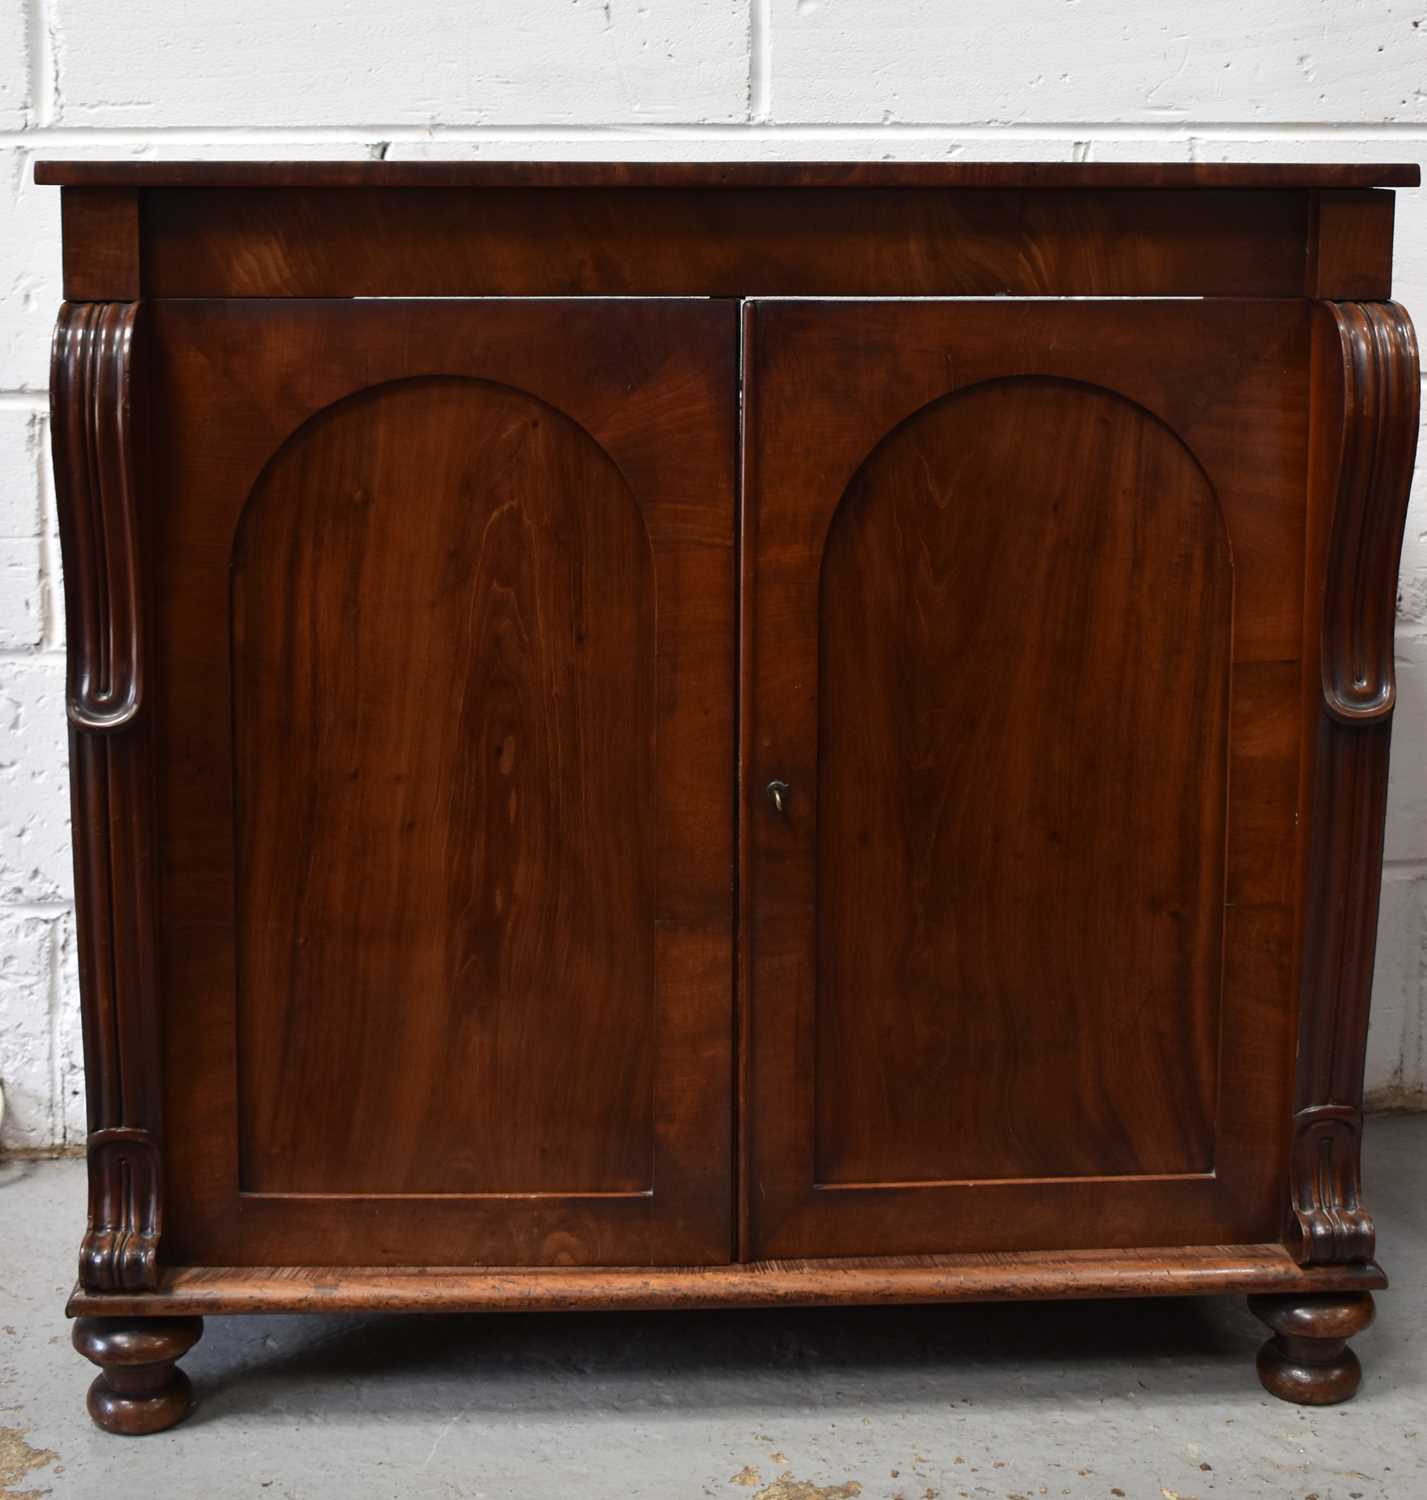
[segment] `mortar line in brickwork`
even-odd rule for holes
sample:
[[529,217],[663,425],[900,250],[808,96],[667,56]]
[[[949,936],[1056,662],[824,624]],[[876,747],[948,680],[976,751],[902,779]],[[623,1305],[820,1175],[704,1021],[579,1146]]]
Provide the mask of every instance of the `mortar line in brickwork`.
[[45,936],[46,994],[49,1043],[50,1086],[48,1140],[66,1143],[66,1126],[64,1108],[63,1067],[60,1056],[61,1040],[62,982],[59,970],[59,929],[63,914],[56,914],[47,924]]
[[748,33],[749,43],[749,65],[748,110],[750,123],[767,124],[771,112],[772,46],[771,0],[750,0]]
[[46,653],[65,654],[61,595],[62,573],[58,542],[58,515],[55,495],[51,481],[52,471],[46,444],[42,444],[37,466],[37,473],[41,526],[38,538],[39,554],[41,650]]
[[54,54],[46,0],[25,0],[25,24],[28,59],[28,91],[30,108],[38,126],[47,127],[53,122],[56,93],[56,75]]
[[966,140],[1185,140],[1214,141],[1254,139],[1317,140],[1427,138],[1427,121],[1205,122],[1186,117],[1163,121],[949,122],[861,122],[779,123],[770,121],[641,125],[636,122],[591,124],[409,125],[358,122],[322,126],[246,125],[208,126],[155,124],[146,127],[62,124],[0,131],[0,145],[43,149],[95,141],[142,148],[159,140],[171,143],[328,144],[366,152],[376,139],[402,144],[533,142],[597,138],[626,146],[641,141],[705,139],[712,141],[834,141],[839,139]]

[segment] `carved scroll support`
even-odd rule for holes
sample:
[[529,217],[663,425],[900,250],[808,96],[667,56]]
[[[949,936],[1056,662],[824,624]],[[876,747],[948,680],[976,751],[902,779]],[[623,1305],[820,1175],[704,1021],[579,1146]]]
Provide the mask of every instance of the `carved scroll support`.
[[117,1290],[150,1289],[156,1284],[157,1250],[161,1227],[162,1195],[161,1160],[155,1138],[145,1130],[114,1128],[92,1132],[87,1143],[91,1183],[89,1228],[82,1246],[80,1281],[87,1287]]
[[138,487],[139,453],[135,415],[135,342],[139,303],[93,303],[64,305],[55,332],[51,376],[53,454],[60,524],[69,656],[67,701],[71,732],[71,777],[80,973],[89,1115],[90,1222],[80,1255],[80,1284],[94,1291],[147,1290],[157,1285],[163,1182],[160,1142],[160,1038],[152,905],[152,790],[147,731],[143,722],[145,605]]
[[1391,719],[1395,698],[1393,646],[1397,578],[1417,434],[1419,394],[1418,357],[1411,323],[1403,309],[1392,303],[1319,303],[1315,309],[1313,472],[1331,516],[1326,548],[1318,547],[1313,576],[1321,575],[1320,652],[1321,705],[1311,798],[1312,841],[1306,895],[1302,1008],[1290,1172],[1292,1198],[1291,1247],[1303,1265],[1369,1261],[1374,1251],[1374,1226],[1360,1199],[1360,1139],[1364,1065],[1381,877]]

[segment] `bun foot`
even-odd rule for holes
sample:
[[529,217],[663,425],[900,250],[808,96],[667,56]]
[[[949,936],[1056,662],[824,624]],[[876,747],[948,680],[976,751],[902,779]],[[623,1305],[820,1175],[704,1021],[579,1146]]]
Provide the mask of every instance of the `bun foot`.
[[121,1318],[82,1317],[75,1321],[71,1340],[78,1351],[102,1369],[88,1391],[87,1408],[94,1422],[106,1431],[123,1435],[144,1435],[165,1430],[185,1418],[193,1405],[190,1381],[174,1363],[196,1343],[203,1333],[201,1317]]
[[1326,1293],[1298,1295],[1252,1295],[1248,1300],[1250,1311],[1274,1332],[1258,1352],[1257,1371],[1266,1390],[1283,1400],[1302,1405],[1329,1405],[1346,1401],[1355,1394],[1361,1381],[1361,1365],[1345,1341],[1368,1327],[1374,1316],[1374,1301],[1369,1293]]

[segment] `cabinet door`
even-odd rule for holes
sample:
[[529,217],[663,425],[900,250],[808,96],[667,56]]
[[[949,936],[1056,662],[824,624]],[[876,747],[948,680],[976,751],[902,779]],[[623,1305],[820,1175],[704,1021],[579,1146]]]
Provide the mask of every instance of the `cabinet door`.
[[[1302,711],[1308,328],[1302,303],[1166,302],[757,303],[748,314],[746,368],[749,420],[744,621],[748,1133],[747,1251],[760,1257],[1268,1241],[1279,1237],[1296,991],[1294,930]],[[786,781],[781,814],[765,789]]]
[[738,317],[730,304],[704,301],[337,301],[157,303],[150,311],[154,395],[161,904],[169,1155],[168,1257],[179,1263],[496,1265],[726,1262],[730,1252],[734,492]]

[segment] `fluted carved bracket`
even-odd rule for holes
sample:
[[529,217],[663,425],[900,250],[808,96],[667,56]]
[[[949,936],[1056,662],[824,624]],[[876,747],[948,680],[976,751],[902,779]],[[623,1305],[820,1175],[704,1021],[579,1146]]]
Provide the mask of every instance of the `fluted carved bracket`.
[[1331,716],[1348,724],[1376,721],[1391,713],[1395,696],[1393,653],[1397,579],[1418,430],[1419,380],[1415,334],[1405,310],[1395,303],[1323,303],[1336,326],[1342,363],[1342,424],[1331,545],[1324,585],[1321,665],[1324,701]]
[[139,304],[95,303],[63,306],[54,337],[51,382],[53,456],[64,565],[76,902],[89,1121],[90,1224],[80,1254],[80,1282],[88,1291],[132,1291],[156,1288],[164,1186],[160,1142],[160,1037],[152,904],[152,795],[148,733],[142,722],[145,612],[135,350]]
[[1322,1105],[1301,1110],[1296,1117],[1291,1170],[1297,1236],[1293,1246],[1295,1257],[1302,1264],[1344,1264],[1371,1261],[1375,1246],[1375,1229],[1371,1218],[1359,1202],[1359,1175],[1361,1132],[1361,1108],[1347,1105]]
[[92,1132],[87,1143],[91,1194],[90,1223],[80,1251],[80,1280],[89,1290],[130,1291],[153,1289],[158,1281],[157,1249],[162,1227],[161,1159],[156,1141],[146,1131],[117,1128]]
[[1326,550],[1319,544],[1309,576],[1322,569],[1320,664],[1323,708],[1315,748],[1296,1100],[1290,1159],[1291,1207],[1288,1242],[1300,1264],[1345,1264],[1372,1259],[1374,1226],[1360,1199],[1360,1150],[1363,1077],[1382,864],[1391,714],[1394,704],[1393,638],[1397,576],[1417,432],[1419,387],[1416,343],[1407,313],[1395,304],[1318,303],[1315,309],[1313,496],[1315,513],[1328,517]]
[[51,392],[55,470],[61,527],[68,640],[68,712],[77,728],[103,733],[126,726],[141,706],[143,646],[132,407],[132,351],[139,303],[66,304],[61,310],[52,351]]

